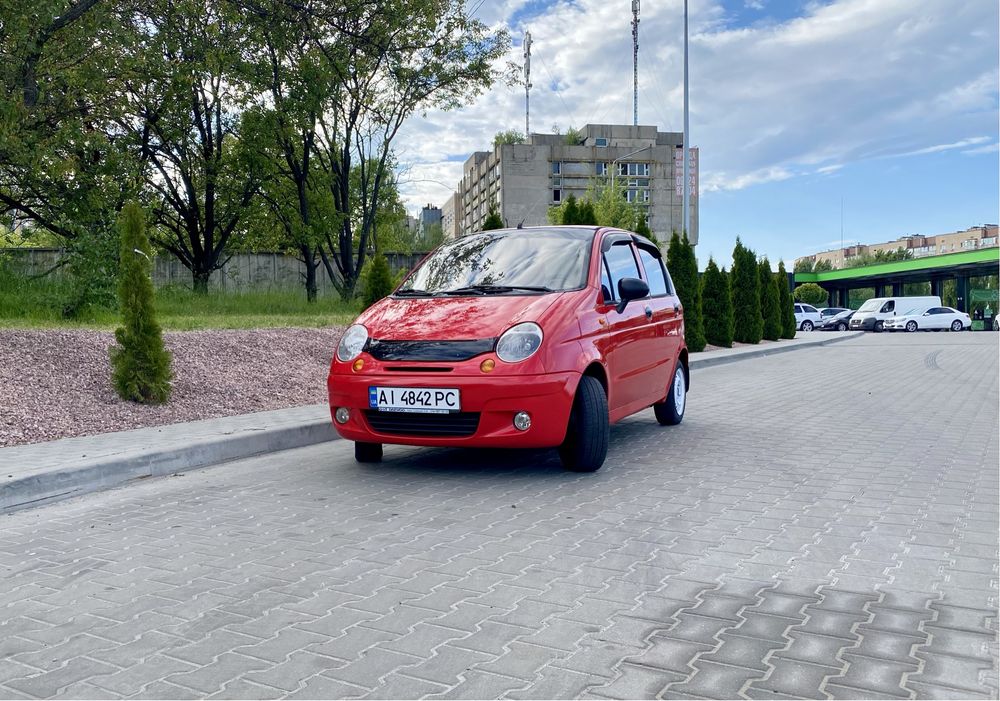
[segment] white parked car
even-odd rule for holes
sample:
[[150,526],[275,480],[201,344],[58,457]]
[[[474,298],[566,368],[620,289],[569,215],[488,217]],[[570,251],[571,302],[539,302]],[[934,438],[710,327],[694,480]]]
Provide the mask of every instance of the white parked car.
[[960,331],[971,328],[971,319],[969,315],[952,308],[939,306],[926,309],[913,309],[904,314],[893,318],[884,322],[884,329],[892,331],[901,331],[914,332],[920,330],[943,330]]
[[821,322],[821,315],[819,311],[811,305],[800,303],[794,303],[794,312],[797,328],[803,331],[812,331]]

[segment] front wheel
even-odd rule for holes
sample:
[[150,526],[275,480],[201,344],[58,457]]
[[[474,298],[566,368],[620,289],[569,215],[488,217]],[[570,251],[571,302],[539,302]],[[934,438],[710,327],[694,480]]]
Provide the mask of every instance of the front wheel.
[[814,327],[813,321],[808,320],[804,320],[801,325],[801,331],[813,331]]
[[881,333],[884,329],[884,325],[883,321],[876,321],[874,325],[874,331],[877,333]]
[[578,386],[570,416],[565,440],[559,448],[560,458],[565,469],[576,472],[594,472],[602,466],[606,458],[609,439],[609,419],[607,397],[600,381],[590,376],[583,376]]
[[672,384],[664,401],[653,405],[654,413],[659,425],[678,425],[683,419],[686,402],[686,380],[683,366],[678,361]]
[[837,330],[840,331],[847,331],[848,327],[846,323],[842,322],[839,322],[837,326]]
[[909,332],[913,332],[917,331],[917,323],[914,321],[909,321],[906,325],[906,331]]
[[961,321],[956,319],[952,322],[951,327],[952,332],[958,332],[963,330],[963,325]]
[[376,463],[381,462],[383,455],[383,446],[379,443],[355,442],[355,458],[358,463]]

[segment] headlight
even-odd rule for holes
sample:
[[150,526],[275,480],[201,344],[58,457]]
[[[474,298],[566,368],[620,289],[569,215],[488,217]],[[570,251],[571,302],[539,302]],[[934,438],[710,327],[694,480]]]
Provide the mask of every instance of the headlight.
[[532,322],[525,322],[517,325],[507,330],[499,339],[496,349],[496,354],[502,361],[511,363],[523,361],[536,352],[540,346],[543,338],[542,330],[538,325]]
[[341,339],[338,347],[336,355],[339,360],[344,362],[348,362],[356,358],[361,352],[369,338],[367,329],[362,325],[356,324],[351,326],[346,330]]

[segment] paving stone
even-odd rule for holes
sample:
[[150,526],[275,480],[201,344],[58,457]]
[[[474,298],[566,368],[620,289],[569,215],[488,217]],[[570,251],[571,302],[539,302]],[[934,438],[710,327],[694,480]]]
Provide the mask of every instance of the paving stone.
[[669,684],[683,680],[684,675],[659,669],[626,663],[621,666],[618,677],[612,682],[604,686],[597,687],[593,690],[603,698],[622,699],[656,698]]
[[752,682],[749,687],[767,693],[776,693],[796,697],[816,697],[818,689],[828,675],[840,673],[838,667],[825,666],[784,658],[772,659],[772,669],[769,675],[765,679]]
[[64,688],[76,683],[86,680],[90,681],[112,673],[116,671],[115,667],[82,657],[75,657],[59,667],[23,678],[11,679],[5,682],[5,686],[33,697],[43,698],[54,696]]

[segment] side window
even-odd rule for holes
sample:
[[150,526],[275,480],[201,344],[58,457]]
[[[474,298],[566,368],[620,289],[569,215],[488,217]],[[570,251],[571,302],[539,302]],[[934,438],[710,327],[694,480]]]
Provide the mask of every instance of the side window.
[[895,307],[895,304],[893,300],[890,300],[885,303],[881,309],[879,313],[886,313],[894,311]]
[[794,306],[794,313],[798,314],[802,313],[802,308],[800,305],[796,304]]
[[624,242],[613,245],[604,257],[610,279],[612,293],[616,299],[618,295],[618,282],[622,279],[628,277],[639,278],[640,276],[636,261],[630,243]]
[[644,269],[650,290],[650,297],[664,296],[668,293],[668,287],[661,259],[656,257],[646,249],[639,247],[638,250],[640,259]]
[[601,289],[604,303],[610,303],[614,301],[614,293],[613,293],[607,266],[604,260],[602,258],[601,265]]
[[809,305],[803,305],[802,309],[803,309],[804,312],[809,313],[818,313],[816,308]]

